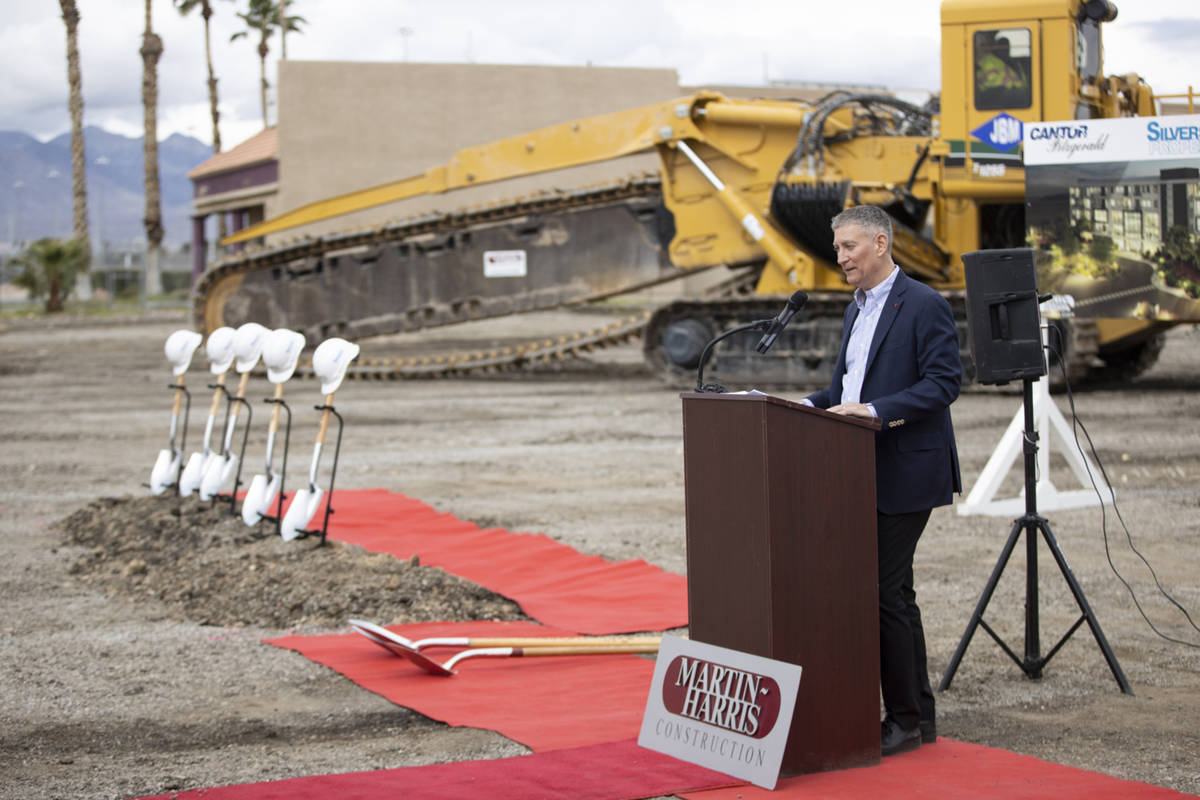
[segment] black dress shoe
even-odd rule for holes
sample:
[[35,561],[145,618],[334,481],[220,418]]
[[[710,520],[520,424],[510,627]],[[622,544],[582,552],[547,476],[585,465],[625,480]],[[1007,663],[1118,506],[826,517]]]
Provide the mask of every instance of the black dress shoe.
[[881,754],[885,757],[920,748],[922,741],[922,732],[919,726],[907,730],[903,729],[889,718],[883,722],[881,730]]
[[936,722],[933,720],[920,720],[919,727],[921,734],[921,740],[922,744],[932,744],[937,741],[936,728]]

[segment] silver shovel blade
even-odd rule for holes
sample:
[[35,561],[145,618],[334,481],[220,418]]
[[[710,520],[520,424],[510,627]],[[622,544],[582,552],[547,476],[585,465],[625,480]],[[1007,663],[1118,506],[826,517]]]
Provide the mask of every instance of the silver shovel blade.
[[302,530],[304,530],[316,512],[323,494],[323,490],[315,487],[310,489],[296,491],[282,522],[280,531],[283,541],[290,541],[296,538]]
[[186,495],[190,494],[199,488],[204,475],[205,455],[199,452],[195,452],[189,458],[180,478],[179,485],[181,494]]
[[243,522],[248,526],[254,526],[261,520],[265,506],[263,499],[266,488],[266,476],[261,474],[253,476],[243,500],[241,511]]
[[152,494],[157,495],[163,494],[169,486],[173,484],[181,462],[182,454],[176,455],[169,449],[160,450],[151,474],[150,485]]
[[242,516],[244,523],[248,526],[254,526],[264,517],[274,501],[278,492],[280,480],[279,475],[273,476],[269,482],[266,475],[260,474],[254,476],[243,500],[242,509]]
[[212,458],[203,476],[200,489],[200,500],[208,500],[219,493],[223,487],[233,475],[238,463],[238,456],[228,455],[223,457],[219,456]]

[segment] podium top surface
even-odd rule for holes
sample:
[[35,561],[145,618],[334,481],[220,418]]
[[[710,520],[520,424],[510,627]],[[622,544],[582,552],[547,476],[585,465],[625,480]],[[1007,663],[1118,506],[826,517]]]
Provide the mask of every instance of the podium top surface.
[[753,402],[770,404],[795,410],[802,413],[820,416],[846,424],[877,431],[883,426],[880,419],[867,420],[862,418],[832,413],[815,407],[760,392],[752,393],[683,392],[680,396],[684,401],[741,402]]

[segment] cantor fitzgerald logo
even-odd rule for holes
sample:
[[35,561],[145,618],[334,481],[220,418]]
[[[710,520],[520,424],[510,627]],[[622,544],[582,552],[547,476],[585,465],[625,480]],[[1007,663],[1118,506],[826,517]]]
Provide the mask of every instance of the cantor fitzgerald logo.
[[764,738],[772,731],[779,716],[781,700],[780,687],[773,678],[716,663],[678,655],[667,667],[662,684],[663,705],[669,713],[756,739]]

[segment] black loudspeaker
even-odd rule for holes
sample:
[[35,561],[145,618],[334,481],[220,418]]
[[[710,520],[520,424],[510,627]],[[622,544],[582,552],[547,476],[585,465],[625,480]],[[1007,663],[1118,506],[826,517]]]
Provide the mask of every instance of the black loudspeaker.
[[973,251],[963,255],[971,352],[976,368],[975,381],[984,384],[1002,384],[1014,380],[1039,378],[1047,372],[1041,336],[1036,269],[1033,250],[1028,248]]

